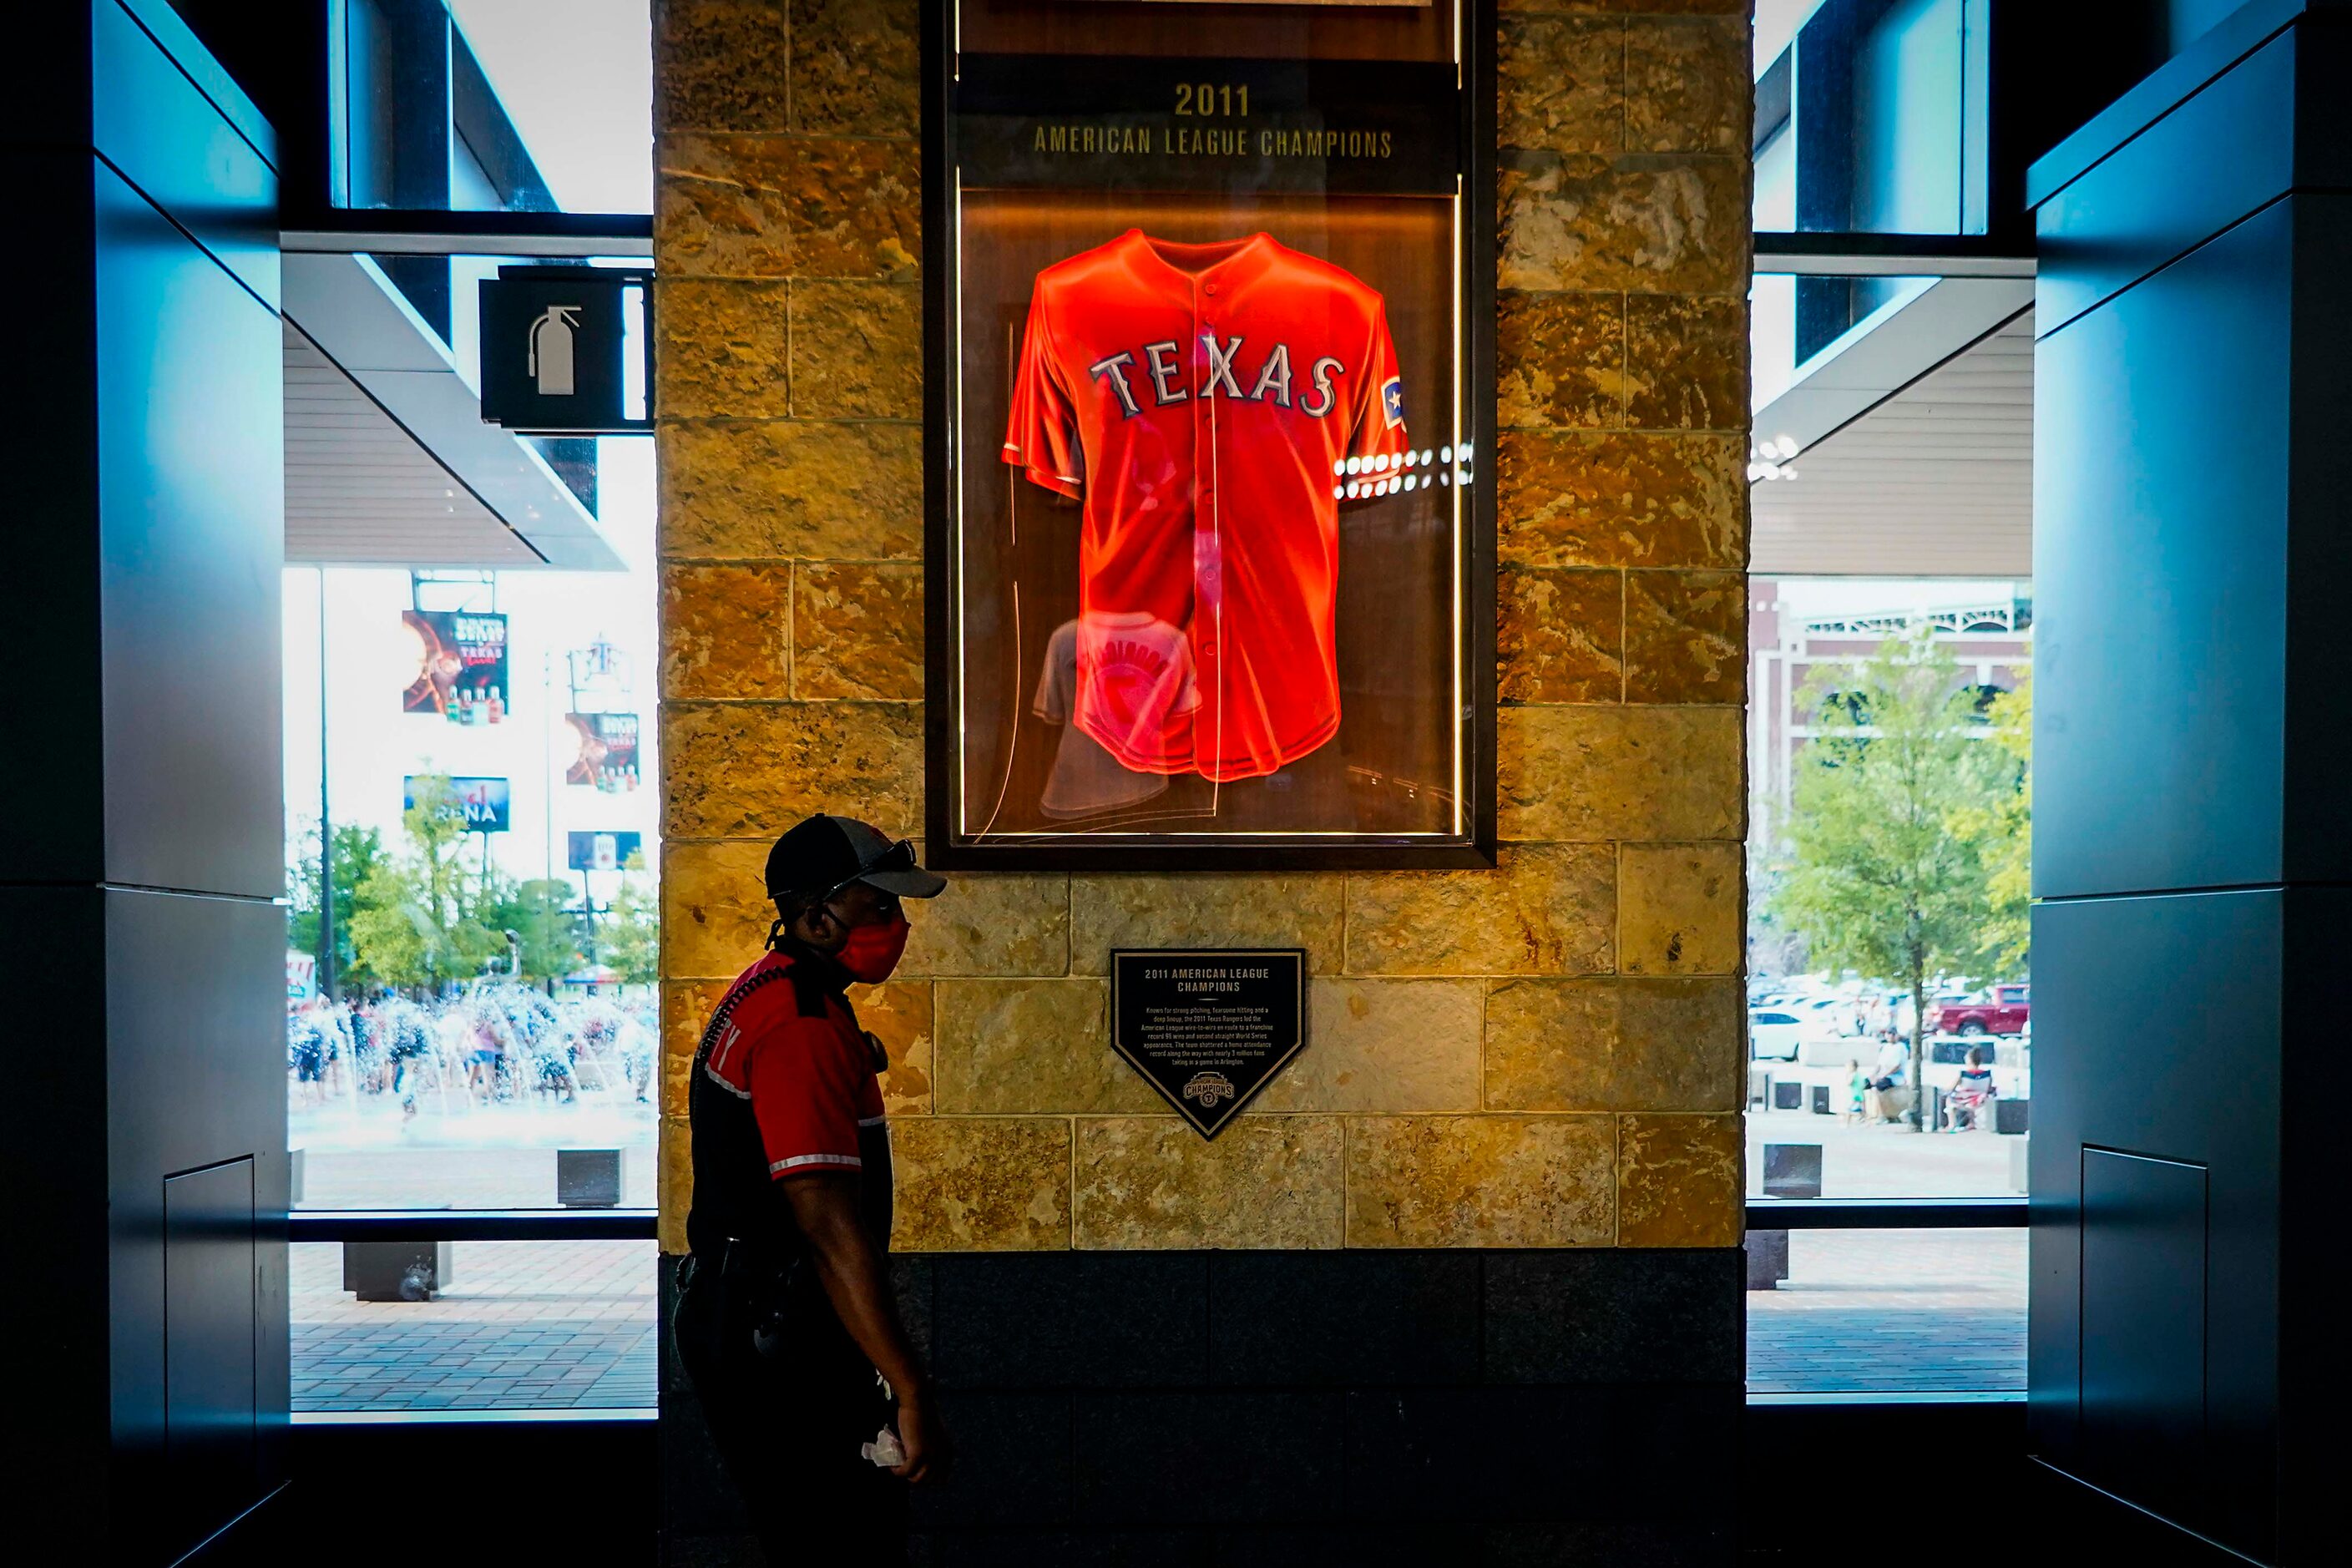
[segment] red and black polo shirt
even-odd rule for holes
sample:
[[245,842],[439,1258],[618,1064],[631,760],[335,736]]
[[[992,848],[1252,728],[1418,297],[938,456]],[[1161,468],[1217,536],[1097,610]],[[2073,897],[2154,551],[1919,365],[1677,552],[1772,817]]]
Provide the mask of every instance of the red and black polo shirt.
[[797,1240],[789,1210],[775,1183],[814,1173],[850,1173],[859,1177],[862,1211],[878,1247],[887,1247],[892,1191],[889,1142],[877,1075],[885,1065],[878,1047],[862,1031],[844,993],[850,977],[824,956],[787,947],[765,955],[737,978],[715,1013],[697,1052],[689,1091],[694,1191],[688,1224],[688,1246],[697,1253],[716,1256],[730,1237],[788,1247]]

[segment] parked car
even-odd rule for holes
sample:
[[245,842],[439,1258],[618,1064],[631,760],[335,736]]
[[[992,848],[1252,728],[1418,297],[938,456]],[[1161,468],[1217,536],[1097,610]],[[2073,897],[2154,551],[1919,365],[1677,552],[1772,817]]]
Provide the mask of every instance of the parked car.
[[2010,1035],[2024,1031],[2030,1016],[2030,986],[2023,984],[1993,985],[1977,999],[1942,1005],[1933,1016],[1937,1033],[1963,1036]]
[[1861,1033],[1858,1012],[1853,1001],[1840,995],[1811,997],[1780,1005],[1780,1010],[1791,1012],[1808,1024],[1811,1032],[1817,1034],[1853,1035]]
[[1798,1059],[1802,1037],[1814,1027],[1793,1013],[1780,1009],[1759,1009],[1749,1012],[1750,1059],[1794,1061]]

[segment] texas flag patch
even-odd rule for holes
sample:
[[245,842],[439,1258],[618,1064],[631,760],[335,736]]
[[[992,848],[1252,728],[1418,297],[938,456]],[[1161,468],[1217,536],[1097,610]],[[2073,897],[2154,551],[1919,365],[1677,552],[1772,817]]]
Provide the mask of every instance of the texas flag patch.
[[1391,377],[1382,387],[1382,404],[1387,428],[1393,429],[1401,426],[1404,419],[1404,406],[1402,383],[1401,377]]

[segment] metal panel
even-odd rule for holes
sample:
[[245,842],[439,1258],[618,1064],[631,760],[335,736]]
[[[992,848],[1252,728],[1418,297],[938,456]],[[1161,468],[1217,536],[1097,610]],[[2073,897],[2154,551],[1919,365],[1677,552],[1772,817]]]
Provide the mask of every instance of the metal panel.
[[2284,847],[2288,877],[2296,879],[2352,879],[2352,838],[2345,830],[2347,805],[2352,807],[2352,682],[2342,679],[2344,605],[2352,577],[2352,529],[2344,525],[2346,497],[2352,494],[2352,381],[2344,374],[2345,352],[2352,346],[2352,291],[2344,287],[2352,261],[2352,195],[2305,193],[2291,198],[2294,355],[2292,360],[2286,624],[2287,669]]
[[2290,202],[2270,207],[2092,313],[2042,339],[2036,366],[2036,775],[2033,889],[2041,897],[2272,883],[2282,879],[2290,326]]
[[[2202,1390],[2212,1436],[2201,1460],[2208,1511],[2193,1523],[2235,1546],[2260,1552],[2273,1528],[2281,1390],[2279,1322],[2282,1273],[2280,1108],[2284,1055],[2280,1007],[2290,918],[2304,920],[2283,889],[2046,901],[2034,909],[2036,1068],[2033,1108],[2029,1373],[2035,1452],[2056,1467],[2097,1480],[2096,1465],[2127,1500],[2171,1516],[2176,1496],[2147,1483],[2143,1462],[2116,1444],[2119,1394],[2144,1363],[2133,1313],[2158,1323],[2180,1307],[2158,1262],[2136,1263],[2137,1231],[2101,1232],[2134,1211],[2111,1207],[2129,1194],[2090,1190],[2086,1148],[2139,1154],[2200,1166],[2206,1277]],[[2170,1384],[2149,1389],[2148,1398],[2178,1404]]]
[[92,163],[97,205],[97,336],[102,683],[107,842],[103,877],[113,883],[275,898],[283,889],[280,632],[283,479],[280,343],[277,319],[106,165]]
[[[0,422],[0,457],[11,477],[13,511],[21,522],[10,532],[10,612],[19,617],[19,647],[41,649],[40,678],[10,684],[7,714],[12,729],[41,737],[42,766],[0,769],[0,808],[9,820],[40,826],[0,837],[0,879],[26,883],[95,883],[103,874],[103,792],[99,692],[98,453],[89,418],[96,394],[94,278],[90,265],[92,160],[88,151],[53,151],[0,144],[0,171],[23,211],[43,213],[57,239],[45,252],[38,308],[19,310],[11,324],[18,363],[41,368],[37,387],[12,399],[10,418]],[[10,132],[24,130],[25,104],[8,103]]]
[[63,1520],[99,1520],[106,1511],[110,1434],[105,1323],[109,1312],[106,1102],[101,1071],[90,1056],[104,1026],[102,895],[93,888],[0,886],[0,942],[11,952],[40,958],[11,966],[9,998],[11,1130],[0,1164],[23,1215],[36,1217],[34,1232],[18,1237],[18,1255],[33,1260],[38,1288],[12,1305],[4,1365],[17,1409],[38,1414],[38,1441],[12,1436],[8,1476],[12,1495],[40,1497]]
[[99,154],[234,273],[262,301],[275,309],[278,289],[277,177],[259,149],[228,121],[152,37],[116,5],[92,5],[95,78],[101,86],[93,104],[92,142]]
[[2294,108],[2296,37],[2292,32],[2272,42],[2201,95],[2195,111],[2171,114],[2042,205],[2040,215],[2039,310],[2045,332],[2054,331],[2147,273],[2190,249],[2288,188],[2294,176],[2294,141],[2282,133]]
[[[202,1496],[186,1506],[216,1528],[253,1503],[282,1468],[289,1376],[284,1219],[288,1173],[282,1034],[283,910],[257,900],[110,889],[104,893],[103,994],[109,1266],[107,1313],[76,1338],[71,1353],[100,1359],[110,1370],[115,1496],[162,1498],[180,1484]],[[224,1201],[215,1188],[179,1189],[170,1176],[232,1165],[246,1169],[251,1336],[247,1350],[257,1461],[240,1480],[224,1468],[215,1445],[199,1439],[194,1468],[177,1469],[186,1424],[173,1425],[173,1399],[217,1411],[225,1385],[203,1369],[173,1364],[174,1343],[194,1355],[224,1332],[218,1259],[190,1254],[194,1274],[174,1282],[172,1244],[216,1232]],[[118,1528],[159,1547],[174,1522],[170,1510],[125,1513]],[[194,1327],[173,1321],[173,1293],[184,1284],[196,1292],[202,1314]],[[190,1226],[177,1232],[167,1205],[186,1194]]]
[[200,1542],[260,1496],[257,1345],[257,1242],[254,1161],[248,1156],[163,1179],[165,1512],[172,1551],[183,1551]]
[[2203,1165],[2096,1148],[2082,1149],[2082,1261],[2081,1465],[2085,1478],[2124,1496],[2158,1501],[2159,1510],[2193,1527],[2204,1521],[2204,1484],[2211,1473],[2206,1441],[2207,1172]]

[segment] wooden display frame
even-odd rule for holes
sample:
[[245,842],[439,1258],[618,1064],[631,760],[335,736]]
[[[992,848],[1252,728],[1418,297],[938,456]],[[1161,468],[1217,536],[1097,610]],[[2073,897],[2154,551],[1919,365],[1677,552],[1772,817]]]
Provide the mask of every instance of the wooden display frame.
[[[1495,864],[1496,596],[1495,374],[1495,0],[1458,0],[1451,6],[1119,4],[1104,0],[981,0],[959,16],[960,0],[934,0],[922,14],[926,579],[926,862],[950,869],[1138,872],[1486,868]],[[1443,727],[1459,791],[1444,793],[1448,831],[1370,829],[1082,827],[971,834],[959,824],[967,808],[965,669],[966,556],[962,464],[998,463],[993,440],[982,451],[973,416],[962,408],[965,328],[966,158],[992,157],[1007,174],[989,190],[1031,189],[1044,225],[1066,193],[1074,206],[1244,203],[1255,217],[1284,200],[1285,172],[1265,162],[1240,198],[1214,187],[1148,195],[1078,156],[1071,178],[1017,166],[1027,138],[995,137],[982,154],[959,143],[959,94],[1020,92],[1021,74],[990,87],[981,58],[967,81],[953,40],[971,47],[972,15],[986,9],[991,26],[1066,39],[1107,27],[1103,47],[1081,48],[1062,95],[1114,100],[1121,91],[1160,88],[1160,74],[1265,84],[1262,101],[1326,71],[1354,83],[1398,81],[1422,89],[1419,124],[1450,127],[1452,338],[1454,423],[1476,455],[1477,483],[1465,485],[1435,553],[1451,582],[1420,578],[1417,591],[1451,608],[1451,626],[1413,647],[1453,659],[1446,701],[1413,708],[1414,722]],[[1350,12],[1381,17],[1361,30],[1412,25],[1453,46],[1454,58],[1408,63],[1372,53],[1347,34]],[[1149,48],[1158,41],[1195,37],[1222,16],[1256,52],[1214,60]],[[1360,201],[1369,211],[1385,197],[1378,186],[1352,187],[1334,157],[1297,191],[1300,203]],[[996,712],[1027,670],[1015,593],[1013,645],[992,696]],[[1264,39],[1286,33],[1338,38],[1339,52],[1269,56]],[[1412,799],[1404,773],[1353,767],[1341,785],[1352,798],[1363,776]],[[1009,785],[1019,742],[1008,734],[998,771]],[[1345,710],[1376,725],[1383,708],[1359,700]],[[1355,86],[1357,102],[1377,124],[1377,95]],[[1442,65],[1451,87],[1442,102],[1426,90]],[[1097,110],[1137,121],[1156,118],[1137,108]],[[973,265],[992,265],[984,246]]]

